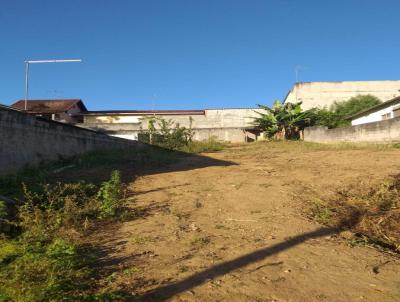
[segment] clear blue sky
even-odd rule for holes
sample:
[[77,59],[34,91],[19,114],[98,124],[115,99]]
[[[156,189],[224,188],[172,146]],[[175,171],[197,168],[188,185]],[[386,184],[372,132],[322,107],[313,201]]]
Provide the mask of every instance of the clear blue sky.
[[30,98],[81,98],[91,110],[120,109],[186,109],[229,107],[251,107],[258,103],[269,104],[275,99],[282,99],[295,81],[294,66],[301,65],[299,80],[305,81],[371,80],[400,79],[400,27],[399,22],[400,0],[338,0],[334,1],[308,0],[157,0],[117,0],[113,1],[85,0],[56,0],[40,1],[0,0],[0,103],[9,104],[24,96],[24,59],[82,58],[84,63],[31,65]]

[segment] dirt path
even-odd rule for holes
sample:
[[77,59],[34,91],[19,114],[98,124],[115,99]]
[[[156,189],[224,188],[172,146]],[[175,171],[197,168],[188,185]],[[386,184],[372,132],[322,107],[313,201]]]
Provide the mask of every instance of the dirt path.
[[[143,210],[137,219],[121,224],[121,228],[103,236],[104,244],[113,249],[114,266],[107,267],[114,273],[115,287],[125,289],[132,297],[133,301],[265,301],[400,301],[400,261],[371,248],[358,246],[352,247],[331,230],[309,221],[301,213],[302,203],[296,196],[303,188],[328,191],[348,182],[353,182],[362,177],[369,178],[383,177],[400,171],[399,151],[349,150],[299,150],[295,148],[263,148],[255,145],[233,147],[224,152],[204,155],[220,160],[230,161],[235,164],[224,166],[209,166],[196,169],[196,161],[202,161],[202,157],[190,158],[175,164],[177,171],[156,174],[139,177],[130,187],[136,194],[132,207]],[[373,272],[373,266],[383,264],[378,274]]]

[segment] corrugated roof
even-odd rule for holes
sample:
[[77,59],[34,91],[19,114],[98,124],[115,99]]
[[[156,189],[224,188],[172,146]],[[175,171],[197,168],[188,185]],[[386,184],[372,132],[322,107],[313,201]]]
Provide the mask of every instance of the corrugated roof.
[[[58,100],[27,100],[27,113],[40,114],[42,113],[47,114],[60,113],[65,112],[72,108],[76,103],[80,107],[82,111],[87,111],[87,110],[81,99],[62,99]],[[11,107],[20,110],[25,110],[25,100],[20,100],[11,105]]]

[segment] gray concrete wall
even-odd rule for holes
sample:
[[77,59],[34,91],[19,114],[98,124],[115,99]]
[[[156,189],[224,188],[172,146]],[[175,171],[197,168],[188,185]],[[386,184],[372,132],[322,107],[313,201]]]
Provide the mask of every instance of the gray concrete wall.
[[[195,133],[194,140],[201,140],[207,139],[212,136],[219,140],[234,142],[245,142],[248,138],[255,139],[254,135],[250,133],[246,133],[245,129],[254,128],[254,118],[260,116],[255,112],[266,112],[258,108],[243,108],[241,109],[206,109],[205,114],[195,115],[166,115],[158,114],[156,118],[173,121],[175,123],[188,128],[190,127],[190,120],[192,120],[191,126]],[[101,115],[102,114],[88,115],[84,115],[84,123],[78,126],[95,130],[102,131],[108,134],[129,139],[137,139],[137,135],[140,131],[148,129],[148,120],[154,116],[136,115],[131,115],[127,114]],[[159,130],[159,126],[156,122],[155,127]]]
[[304,130],[304,140],[311,142],[320,142],[324,143],[337,142],[358,142],[381,143],[393,143],[400,142],[400,117],[382,121],[353,126],[345,128],[328,129],[325,127],[309,127]]
[[400,80],[389,80],[385,81],[354,81],[332,82],[312,82],[298,83],[294,85],[287,95],[284,101],[293,103],[297,101],[302,101],[302,109],[306,110],[315,107],[321,108],[325,107],[329,108],[336,101],[346,101],[352,97],[359,95],[371,94],[377,97],[383,101],[389,100],[400,95]]
[[[221,141],[238,142],[246,142],[246,135],[252,140],[256,139],[253,134],[249,133],[242,128],[232,127],[226,127],[222,128],[192,128],[195,133],[193,139],[201,141],[202,140],[206,140],[212,137],[216,139]],[[117,124],[78,124],[78,126],[98,131],[103,132],[109,135],[115,136],[132,140],[137,140],[138,134],[146,130],[136,124]]]
[[70,125],[31,116],[21,112],[6,107],[0,106],[0,174],[6,174],[15,172],[26,165],[30,165],[34,166],[46,161],[56,160],[62,157],[66,157],[90,151],[117,148],[133,148],[139,145],[137,142],[113,137],[87,129],[84,129]]

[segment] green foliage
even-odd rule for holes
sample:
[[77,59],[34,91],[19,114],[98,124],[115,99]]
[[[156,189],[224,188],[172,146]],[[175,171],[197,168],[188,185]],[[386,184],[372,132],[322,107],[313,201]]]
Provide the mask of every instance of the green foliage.
[[115,170],[111,174],[110,180],[102,183],[97,195],[100,201],[100,213],[101,217],[110,217],[115,216],[116,212],[121,206],[122,193],[121,188],[121,177],[119,171]]
[[359,95],[354,97],[353,97],[346,101],[338,102],[334,103],[329,110],[327,108],[319,109],[316,108],[312,110],[315,116],[314,120],[316,125],[325,126],[329,128],[346,127],[351,125],[351,122],[348,118],[353,115],[368,109],[381,103],[381,101],[376,97],[372,95]]
[[3,219],[7,218],[8,214],[7,206],[5,202],[6,201],[0,200],[0,220]]
[[189,118],[190,123],[189,128],[182,127],[177,123],[175,123],[171,120],[167,120],[160,118],[149,118],[148,123],[148,131],[139,134],[138,139],[142,142],[155,145],[164,148],[177,151],[181,151],[187,153],[195,153],[219,151],[223,149],[225,145],[214,138],[216,137],[210,137],[209,139],[201,141],[193,141],[193,137],[195,133],[192,129],[192,117]]
[[300,131],[312,124],[314,115],[312,111],[303,111],[301,108],[301,102],[295,103],[290,103],[288,102],[283,104],[279,101],[275,101],[272,107],[270,107],[263,105],[257,105],[268,113],[262,113],[256,112],[261,116],[254,119],[254,124],[265,132],[269,138],[300,139]]
[[93,223],[99,218],[114,216],[120,207],[121,191],[121,180],[119,171],[113,171],[110,180],[102,184],[98,190],[94,185],[81,182],[68,184],[57,183],[51,186],[46,184],[39,190],[35,192],[29,190],[24,185],[24,203],[18,207],[18,212],[12,222],[20,229],[18,233],[0,235],[0,301],[105,301],[109,298],[116,302],[118,294],[109,293],[95,294],[91,293],[92,281],[92,273],[89,267],[94,258],[81,247],[78,239],[69,235],[71,229],[73,233],[86,231],[87,223]]
[[348,117],[355,114],[372,107],[381,103],[380,99],[372,95],[359,95],[349,99],[348,101],[339,102],[335,102],[334,106],[333,104],[333,109],[339,116]]
[[138,137],[140,141],[156,145],[165,148],[173,150],[178,150],[184,146],[188,145],[191,142],[194,135],[194,131],[192,129],[192,118],[189,119],[190,123],[190,128],[182,127],[177,123],[175,123],[171,120],[166,120],[161,118],[153,117],[148,119],[148,131],[143,133]]
[[201,141],[192,141],[190,142],[186,145],[182,146],[179,150],[187,153],[196,153],[211,152],[215,152],[223,150],[225,146],[225,144],[221,142],[216,140],[214,137],[210,137],[209,139]]

